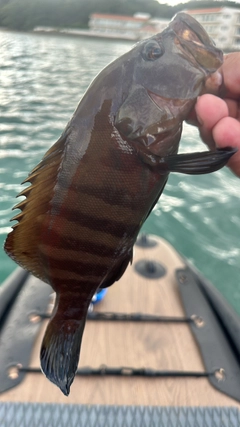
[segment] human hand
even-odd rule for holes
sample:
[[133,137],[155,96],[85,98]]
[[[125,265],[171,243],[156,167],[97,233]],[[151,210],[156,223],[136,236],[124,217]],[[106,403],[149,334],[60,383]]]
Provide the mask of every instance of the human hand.
[[219,90],[218,96],[210,94],[205,94],[199,97],[195,106],[194,116],[192,113],[189,122],[198,126],[201,138],[212,150],[215,147],[221,148],[229,146],[238,148],[238,152],[229,160],[228,165],[237,176],[240,177],[240,51],[225,55],[223,64],[219,70],[223,77],[223,83]]

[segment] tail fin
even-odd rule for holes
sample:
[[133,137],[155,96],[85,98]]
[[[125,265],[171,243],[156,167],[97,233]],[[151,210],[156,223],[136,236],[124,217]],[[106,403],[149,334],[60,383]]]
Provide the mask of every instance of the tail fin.
[[46,330],[41,349],[40,355],[42,371],[50,381],[57,385],[66,396],[68,396],[70,391],[70,387],[74,379],[78,364],[81,342],[85,324],[85,318],[79,320],[62,318],[57,314],[50,321]]

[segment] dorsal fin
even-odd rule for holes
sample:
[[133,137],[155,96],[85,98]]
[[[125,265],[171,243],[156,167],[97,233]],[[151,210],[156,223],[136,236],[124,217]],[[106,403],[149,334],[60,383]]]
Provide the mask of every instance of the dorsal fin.
[[23,268],[27,269],[42,280],[46,280],[38,253],[38,248],[42,231],[42,225],[47,213],[50,209],[50,205],[54,192],[54,188],[56,184],[59,170],[61,165],[63,156],[67,142],[67,135],[65,132],[59,139],[47,152],[40,163],[35,167],[23,183],[30,182],[31,185],[22,191],[17,197],[24,195],[26,199],[17,204],[13,209],[19,209],[22,211],[11,220],[17,220],[18,224],[14,224],[13,229],[7,237],[4,248],[8,255]]

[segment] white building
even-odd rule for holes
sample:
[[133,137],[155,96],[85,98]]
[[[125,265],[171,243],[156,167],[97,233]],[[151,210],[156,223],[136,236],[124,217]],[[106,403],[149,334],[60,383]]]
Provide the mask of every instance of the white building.
[[240,9],[224,7],[218,8],[199,9],[193,10],[184,10],[199,21],[216,44],[216,46],[226,51],[232,51],[240,49]]
[[39,26],[34,28],[34,31],[43,33],[48,32],[88,37],[93,37],[112,39],[129,40],[135,42],[152,36],[157,33],[161,32],[168,24],[169,20],[154,19],[148,14],[138,13],[133,16],[127,16],[95,13],[90,15],[89,24],[89,29],[84,30],[80,29],[66,28],[58,28]]
[[89,26],[90,31],[95,34],[99,34],[99,36],[114,37],[118,37],[124,39],[134,40],[138,40],[143,39],[149,37],[158,32],[162,31],[168,24],[168,20],[152,19],[149,14],[136,14],[133,16],[127,16],[95,13],[90,15]]

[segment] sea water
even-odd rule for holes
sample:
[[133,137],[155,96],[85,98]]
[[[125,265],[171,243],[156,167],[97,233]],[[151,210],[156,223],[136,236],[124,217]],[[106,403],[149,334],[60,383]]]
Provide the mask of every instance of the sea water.
[[[10,230],[10,219],[14,214],[11,210],[17,201],[15,197],[22,189],[20,184],[32,169],[41,159],[48,148],[57,140],[74,111],[81,97],[96,74],[108,63],[131,48],[131,44],[127,42],[92,40],[77,37],[46,35],[27,33],[0,32],[0,283],[16,268],[16,264],[6,256],[2,247],[7,234]],[[225,168],[211,175],[193,176],[171,174],[163,194],[143,227],[144,231],[164,237],[182,254],[190,260],[221,292],[240,315],[240,180]],[[197,129],[185,124],[180,148],[182,152],[192,152],[206,149],[199,138]]]

